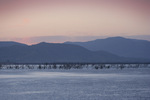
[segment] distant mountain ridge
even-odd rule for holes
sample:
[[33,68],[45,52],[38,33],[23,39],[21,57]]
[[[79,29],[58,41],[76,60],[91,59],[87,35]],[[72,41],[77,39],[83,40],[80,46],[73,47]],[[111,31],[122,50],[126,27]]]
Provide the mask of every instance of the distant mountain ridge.
[[119,56],[125,57],[140,58],[150,59],[150,41],[143,40],[131,39],[120,37],[112,37],[104,39],[99,39],[91,41],[85,42],[64,42],[67,44],[72,44],[79,45],[88,49],[89,50],[96,51],[101,50],[109,52]]
[[10,41],[0,41],[0,47],[6,47],[18,45],[21,46],[28,46],[25,44],[16,42]]
[[[113,55],[108,54],[104,52],[102,53],[96,52],[98,53],[92,52],[82,47],[74,45],[66,44],[61,44],[45,43],[43,42],[38,44],[30,46],[20,46],[18,45],[5,48],[0,48],[0,61],[3,62],[7,61],[12,62],[32,63],[55,62],[102,62],[109,61],[109,62],[113,61],[113,60],[110,59],[116,59],[115,61],[120,61],[120,57]],[[105,58],[108,57],[107,59]]]
[[[114,50],[124,50],[123,49],[128,50],[133,45],[132,42],[135,43],[137,43],[143,46],[144,45],[145,47],[145,42],[147,43],[146,46],[149,45],[149,42],[138,40],[127,39],[120,37],[111,37],[113,38],[101,39],[103,40],[99,39],[94,41],[84,42],[78,42],[54,43],[48,43],[42,42],[38,44],[32,45],[31,46],[14,42],[10,43],[11,42],[5,43],[8,45],[2,45],[5,44],[0,42],[0,63],[6,63],[10,62],[15,63],[44,63],[63,62],[78,62],[97,63],[149,63],[150,61],[150,59],[137,57],[123,57],[119,55],[119,56],[114,53],[109,52],[109,50],[104,50],[106,49],[99,50],[99,46],[101,46],[103,48],[109,47],[110,51],[111,49],[111,48],[118,47],[118,48]],[[123,46],[125,46],[126,47],[122,49],[122,47]],[[132,50],[131,54],[133,52]],[[120,45],[121,44],[122,44],[124,45]],[[139,46],[138,44],[137,47]]]

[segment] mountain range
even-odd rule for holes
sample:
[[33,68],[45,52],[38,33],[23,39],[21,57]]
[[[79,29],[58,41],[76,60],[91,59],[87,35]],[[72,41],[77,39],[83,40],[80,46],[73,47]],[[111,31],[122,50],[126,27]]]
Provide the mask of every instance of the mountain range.
[[16,45],[21,46],[28,46],[26,44],[18,43],[19,42],[7,41],[0,41],[0,47],[8,47]]
[[150,59],[150,41],[144,40],[131,39],[120,37],[109,37],[111,38],[102,39],[98,39],[93,41],[83,42],[64,42],[67,44],[72,44],[79,45],[88,49],[88,50],[95,51],[101,50],[106,51],[119,56],[124,57],[141,58]]
[[109,38],[103,39],[98,39],[93,41],[83,42],[75,42],[55,43],[48,43],[42,42],[38,44],[32,45],[28,45],[15,42],[10,42],[4,41],[6,42],[0,42],[0,62],[3,63],[9,63],[7,62],[16,63],[40,63],[67,62],[76,62],[97,63],[146,63],[150,62],[150,56],[149,58],[150,52],[150,43],[149,41],[139,40],[130,39],[119,37],[113,37]]

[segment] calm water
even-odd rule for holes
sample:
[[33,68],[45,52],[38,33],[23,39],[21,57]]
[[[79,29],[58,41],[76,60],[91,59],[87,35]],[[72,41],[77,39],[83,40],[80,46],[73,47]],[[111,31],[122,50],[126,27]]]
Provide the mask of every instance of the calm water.
[[122,70],[120,70],[113,68],[109,69],[104,69],[100,70],[90,69],[85,69],[57,70],[59,69],[53,70],[28,70],[24,69],[16,70],[15,69],[11,70],[0,70],[0,100],[150,100],[150,68],[125,68]]

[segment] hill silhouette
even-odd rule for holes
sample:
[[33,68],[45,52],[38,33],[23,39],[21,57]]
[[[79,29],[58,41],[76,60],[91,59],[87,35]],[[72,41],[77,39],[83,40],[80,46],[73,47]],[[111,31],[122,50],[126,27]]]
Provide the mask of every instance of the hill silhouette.
[[17,45],[22,46],[28,46],[26,44],[18,43],[19,42],[7,41],[0,41],[0,47],[8,47]]
[[142,61],[142,60],[130,58],[126,58],[120,57],[116,55],[103,51],[91,51],[83,47],[76,45],[70,44],[66,44],[48,43],[43,42],[38,44],[30,46],[22,46],[18,45],[6,47],[1,47],[0,50],[0,62],[6,62],[23,63],[43,63],[60,62],[81,62],[104,63],[109,63],[129,62],[133,62]]
[[142,40],[131,39],[120,37],[112,37],[110,38],[102,39],[92,40],[94,41],[82,42],[65,42],[65,44],[74,44],[79,45],[88,49],[89,50],[96,51],[101,50],[109,52],[119,56],[125,57],[142,58],[146,59],[150,59],[150,41]]

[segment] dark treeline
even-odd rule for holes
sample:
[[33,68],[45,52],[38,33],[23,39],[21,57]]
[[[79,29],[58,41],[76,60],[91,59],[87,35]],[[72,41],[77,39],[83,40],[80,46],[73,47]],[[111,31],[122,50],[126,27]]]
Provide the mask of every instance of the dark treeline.
[[52,63],[50,64],[47,63],[43,64],[0,64],[0,69],[64,69],[68,70],[69,69],[84,69],[82,68],[91,69],[97,69],[95,70],[102,69],[117,68],[117,69],[130,68],[141,68],[141,67],[143,68],[150,67],[150,64],[96,64],[92,63],[94,64],[88,63],[66,63],[62,64]]

